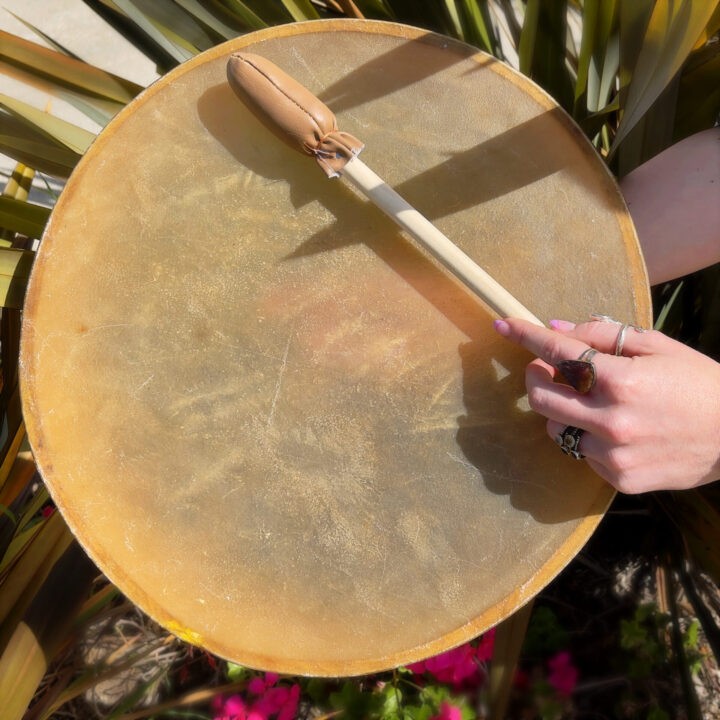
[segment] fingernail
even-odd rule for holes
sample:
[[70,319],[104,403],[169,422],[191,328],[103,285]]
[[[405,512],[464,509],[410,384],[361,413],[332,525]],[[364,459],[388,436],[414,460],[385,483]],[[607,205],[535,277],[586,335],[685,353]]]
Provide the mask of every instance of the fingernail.
[[554,319],[549,321],[549,324],[552,329],[562,332],[572,331],[576,326],[575,324],[569,321],[563,320]]
[[500,319],[496,319],[493,323],[494,329],[502,336],[508,336],[510,333],[510,327],[508,323],[504,320]]

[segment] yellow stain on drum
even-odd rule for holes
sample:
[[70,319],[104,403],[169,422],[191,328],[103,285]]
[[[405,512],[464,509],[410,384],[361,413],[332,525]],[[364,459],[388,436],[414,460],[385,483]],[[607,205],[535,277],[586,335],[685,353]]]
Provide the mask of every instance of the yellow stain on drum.
[[164,623],[167,630],[182,640],[196,646],[202,646],[203,642],[203,637],[201,634],[194,631],[173,620],[171,620]]

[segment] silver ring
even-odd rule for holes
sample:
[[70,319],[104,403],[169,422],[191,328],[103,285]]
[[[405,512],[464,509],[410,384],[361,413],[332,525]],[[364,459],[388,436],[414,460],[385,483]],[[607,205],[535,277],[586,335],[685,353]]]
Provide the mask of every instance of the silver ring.
[[567,426],[555,439],[563,453],[567,454],[577,460],[583,459],[584,455],[580,452],[579,447],[582,436],[585,431],[579,428],[572,426]]
[[[597,313],[591,313],[591,320],[621,325],[626,324],[608,315]],[[627,327],[631,328],[635,331],[639,333],[643,333],[647,332],[647,329],[631,324],[627,324]]]
[[591,319],[597,321],[610,323],[617,324],[622,324],[622,322],[608,315],[604,314],[596,313],[591,313]]
[[592,358],[599,352],[594,348],[590,347],[581,353],[582,354],[578,357],[578,361],[591,362]]
[[630,326],[627,324],[623,324],[619,331],[616,341],[614,354],[617,356],[621,356],[624,345],[625,337],[627,330]]

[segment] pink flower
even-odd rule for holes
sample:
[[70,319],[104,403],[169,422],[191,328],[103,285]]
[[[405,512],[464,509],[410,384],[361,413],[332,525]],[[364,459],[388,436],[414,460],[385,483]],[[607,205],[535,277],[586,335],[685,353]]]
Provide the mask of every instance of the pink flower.
[[292,684],[289,695],[279,712],[278,711],[277,720],[292,720],[296,717],[297,713],[300,696],[300,686],[297,684]]
[[238,695],[233,695],[224,699],[220,696],[213,699],[213,710],[215,711],[214,720],[247,720],[246,706],[242,698]]
[[484,680],[485,675],[480,667],[480,663],[485,662],[492,657],[494,642],[494,629],[485,633],[477,647],[468,643],[417,663],[413,663],[407,666],[410,671],[417,675],[428,673],[432,675],[437,681],[453,685],[456,688],[470,683],[477,684]]
[[279,713],[282,708],[287,704],[290,698],[290,689],[286,687],[282,686],[268,689],[263,696],[259,698],[253,706],[253,710],[260,712],[267,716]]
[[495,628],[492,628],[483,635],[478,645],[476,652],[477,659],[481,662],[486,662],[491,660],[493,654],[495,637]]
[[548,681],[558,694],[563,697],[569,697],[572,693],[577,683],[578,675],[578,670],[572,663],[570,653],[566,651],[561,651],[551,658],[548,662]]
[[248,685],[248,692],[253,695],[261,695],[268,689],[272,687],[277,683],[279,676],[274,673],[265,673],[263,677],[257,676],[251,679]]
[[443,702],[440,707],[440,713],[437,715],[429,719],[431,720],[461,720],[461,709],[446,702]]
[[434,673],[438,680],[451,684],[457,687],[477,674],[478,670],[475,649],[468,643],[434,658],[430,658],[426,663],[429,671]]
[[225,699],[217,698],[213,701],[214,720],[273,720],[292,720],[296,717],[300,698],[301,688],[297,683],[290,686],[276,686],[279,676],[268,673],[263,677],[253,678],[248,685],[248,694],[256,698],[248,705],[240,695],[234,695]]

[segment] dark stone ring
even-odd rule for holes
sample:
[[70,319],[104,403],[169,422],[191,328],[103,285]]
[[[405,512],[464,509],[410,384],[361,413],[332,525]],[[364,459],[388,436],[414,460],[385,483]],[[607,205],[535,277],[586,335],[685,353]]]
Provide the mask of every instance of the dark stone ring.
[[577,360],[564,360],[557,363],[556,367],[566,381],[578,392],[582,394],[588,393],[592,389],[595,384],[597,377],[596,369],[591,359],[598,352],[593,348],[587,348],[579,357]]

